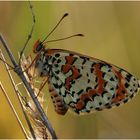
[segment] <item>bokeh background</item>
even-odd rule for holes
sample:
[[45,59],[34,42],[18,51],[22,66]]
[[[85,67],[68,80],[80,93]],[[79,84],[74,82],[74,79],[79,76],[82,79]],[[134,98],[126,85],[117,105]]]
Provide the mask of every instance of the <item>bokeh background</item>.
[[[93,2],[88,2],[84,1],[80,2],[69,2],[53,2],[49,1],[43,2],[32,2],[36,18],[36,23],[34,32],[31,40],[25,52],[26,55],[32,54],[32,46],[37,39],[43,39],[66,11],[69,15],[52,35],[49,39],[55,39],[65,37],[77,33],[82,33],[86,36],[82,38],[77,37],[67,40],[48,44],[49,48],[60,48],[71,50],[80,53],[95,57],[114,64],[129,71],[140,79],[140,27],[140,2]],[[46,103],[50,102],[47,110],[47,114],[59,138],[140,138],[140,96],[139,94],[130,102],[122,106],[110,110],[106,110],[85,116],[77,116],[70,112],[63,116],[56,114],[53,108],[46,85],[44,92],[48,95],[46,99]],[[32,18],[28,3],[29,2],[4,2],[0,1],[0,32],[2,33],[16,58],[18,61],[18,56],[17,52],[22,48],[32,24]],[[24,137],[3,95],[0,90],[0,138],[24,138]],[[0,78],[16,108],[24,124],[24,119],[9,79],[2,63],[0,61]],[[17,81],[20,80],[14,75]],[[0,46],[2,48],[1,43]]]

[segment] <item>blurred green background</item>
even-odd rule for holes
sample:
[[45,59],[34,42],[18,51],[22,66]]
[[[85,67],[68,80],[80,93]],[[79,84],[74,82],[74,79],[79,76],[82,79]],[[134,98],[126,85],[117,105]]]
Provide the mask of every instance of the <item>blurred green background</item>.
[[[37,39],[41,39],[45,37],[58,21],[65,12],[69,12],[69,15],[57,29],[49,39],[55,39],[65,37],[77,33],[82,33],[86,36],[83,38],[76,37],[68,40],[48,44],[48,48],[60,48],[67,49],[98,58],[108,62],[112,63],[129,71],[137,77],[140,78],[140,64],[139,60],[140,50],[140,2],[88,2],[84,1],[80,2],[55,2],[48,1],[44,2],[32,2],[36,18],[36,24],[33,36],[25,52],[26,55],[32,54],[32,46]],[[53,126],[59,138],[140,138],[140,108],[139,110],[140,102],[140,96],[138,95],[130,102],[117,108],[100,112],[85,116],[77,116],[70,112],[69,112],[64,116],[57,115],[55,112],[49,96],[47,96],[46,102],[49,102],[49,106],[47,112],[49,119]],[[29,7],[28,2],[0,2],[0,32],[2,33],[16,58],[18,61],[18,56],[17,52],[22,48],[32,24],[32,19]],[[0,90],[0,138],[24,138],[24,137],[3,95]],[[0,61],[0,79],[3,83],[21,117],[22,120],[24,120],[23,116],[10,82],[2,63]],[[44,92],[49,95],[46,84]]]

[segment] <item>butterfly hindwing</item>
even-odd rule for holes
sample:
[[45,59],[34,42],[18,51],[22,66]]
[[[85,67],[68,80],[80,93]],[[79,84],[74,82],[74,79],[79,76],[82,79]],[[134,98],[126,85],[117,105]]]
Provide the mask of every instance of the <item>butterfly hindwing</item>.
[[[133,97],[138,90],[139,86],[138,80],[128,72],[120,68],[113,65],[97,59],[68,51],[64,50],[54,50],[54,53],[52,53],[50,58],[47,63],[52,63],[52,67],[50,73],[50,82],[54,87],[58,94],[63,97],[64,103],[77,113],[80,114],[98,110],[98,111],[102,110],[106,108],[110,108],[114,106],[118,106],[122,103],[126,102]],[[49,52],[48,55],[50,55]]]

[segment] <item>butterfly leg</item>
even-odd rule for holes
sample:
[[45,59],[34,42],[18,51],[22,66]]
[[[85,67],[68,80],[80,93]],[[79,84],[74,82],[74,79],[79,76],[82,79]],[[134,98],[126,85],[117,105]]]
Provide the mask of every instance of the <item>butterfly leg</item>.
[[1,55],[0,60],[1,61],[6,64],[8,65],[9,69],[7,70],[14,70],[15,68],[8,63],[6,61],[3,54],[1,48],[0,51],[0,57]]
[[49,78],[47,77],[45,77],[42,82],[38,92],[36,96],[37,97],[38,97],[41,91],[48,81]]
[[[37,60],[39,56],[39,54],[37,55],[36,56],[29,65],[25,68],[23,72],[27,72],[35,63],[36,59]],[[35,68],[34,69],[35,71]]]

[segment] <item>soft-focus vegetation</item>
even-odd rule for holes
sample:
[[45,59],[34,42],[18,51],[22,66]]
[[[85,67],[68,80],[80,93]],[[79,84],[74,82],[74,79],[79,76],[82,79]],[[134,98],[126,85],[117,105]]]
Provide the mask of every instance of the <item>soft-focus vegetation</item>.
[[[67,49],[102,59],[119,66],[129,71],[139,78],[140,78],[140,64],[139,60],[140,48],[140,2],[74,2],[49,2],[32,2],[36,17],[36,24],[33,36],[25,52],[26,55],[32,54],[32,47],[36,39],[43,39],[66,11],[70,14],[53,34],[49,39],[55,39],[68,36],[69,35],[77,33],[81,33],[86,34],[84,38],[75,37],[75,38],[59,42],[47,44],[49,48],[60,48]],[[50,102],[47,112],[49,118],[59,138],[140,138],[139,129],[140,131],[140,112],[139,108],[140,104],[140,95],[138,95],[130,102],[118,108],[107,110],[86,116],[77,116],[69,112],[64,116],[57,115],[54,111],[49,95],[49,93],[46,86],[44,90],[46,97],[46,103]],[[18,52],[22,47],[26,39],[32,23],[32,19],[30,11],[28,7],[28,2],[0,2],[0,31],[4,36],[17,60],[18,58]],[[24,138],[18,125],[15,118],[13,116],[4,97],[0,90],[0,138]],[[14,103],[24,123],[24,119],[18,104],[4,68],[0,61],[0,78]],[[16,80],[19,81],[19,80],[16,76]]]

